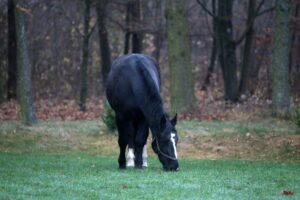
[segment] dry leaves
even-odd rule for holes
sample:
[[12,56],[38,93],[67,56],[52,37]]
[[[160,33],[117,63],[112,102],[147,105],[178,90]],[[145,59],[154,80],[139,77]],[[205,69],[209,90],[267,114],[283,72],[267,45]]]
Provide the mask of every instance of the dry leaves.
[[[57,101],[43,100],[38,100],[35,105],[37,115],[39,120],[61,120],[65,121],[82,120],[90,120],[99,118],[101,112],[103,112],[102,100],[96,99],[91,99],[87,101],[86,108],[86,112],[79,111],[79,107],[75,100],[64,100],[56,102]],[[19,107],[18,103],[15,101],[11,101],[0,104],[0,121],[13,120],[18,120]]]

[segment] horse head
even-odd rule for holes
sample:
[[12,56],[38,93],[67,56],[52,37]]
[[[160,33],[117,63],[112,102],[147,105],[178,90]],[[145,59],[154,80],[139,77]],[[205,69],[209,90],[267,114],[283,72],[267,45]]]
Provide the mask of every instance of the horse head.
[[159,159],[162,164],[164,169],[167,171],[177,171],[179,168],[178,160],[177,155],[177,150],[176,145],[177,147],[178,137],[177,132],[175,128],[175,126],[177,122],[177,113],[174,118],[170,120],[169,119],[167,115],[165,115],[161,118],[160,127],[160,132],[153,137],[152,145],[153,151],[157,154]]

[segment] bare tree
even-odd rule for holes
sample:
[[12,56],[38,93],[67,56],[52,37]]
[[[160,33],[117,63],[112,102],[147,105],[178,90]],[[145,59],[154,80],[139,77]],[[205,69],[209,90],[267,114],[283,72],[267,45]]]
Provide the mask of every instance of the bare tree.
[[88,93],[88,79],[87,81],[88,75],[88,68],[89,48],[89,43],[90,37],[92,32],[89,32],[90,13],[91,5],[91,0],[83,0],[84,10],[84,19],[83,26],[84,24],[83,32],[83,36],[82,55],[82,61],[80,70],[81,74],[80,89],[80,99],[79,104],[81,112],[86,110],[85,104]]
[[[245,29],[242,34],[238,37],[234,39],[233,32],[233,26],[232,22],[233,14],[233,6],[234,0],[218,0],[217,5],[217,15],[208,9],[204,0],[197,0],[200,6],[211,16],[217,21],[216,35],[219,61],[222,71],[223,78],[224,84],[224,94],[225,100],[230,100],[228,101],[234,102],[238,101],[240,94],[245,91],[247,80],[248,75],[248,71],[251,55],[251,47],[253,35],[253,27],[256,17],[261,15],[274,9],[271,8],[261,11],[261,8],[265,0],[261,0],[258,6],[255,8],[256,0],[249,0],[248,11],[248,16]],[[239,83],[237,74],[238,66],[237,68],[236,50],[237,46],[245,39],[245,47],[243,55],[242,74],[241,78]]]
[[8,44],[8,52],[7,57],[8,55],[8,64],[7,71],[8,69],[7,76],[8,74],[7,85],[7,99],[16,99],[17,97],[17,57],[16,36],[15,15],[14,5],[14,1],[12,0],[7,0],[7,5],[8,11],[7,9],[8,21],[8,35],[7,33],[8,39],[7,38]]
[[[139,28],[141,21],[141,4],[140,0],[135,0],[131,1],[128,1],[126,5],[126,26],[125,39],[124,54],[126,54],[130,53],[130,48],[131,46],[131,52],[134,53],[140,53],[142,52],[142,48],[143,34],[141,30],[139,30]],[[130,46],[130,41],[131,41],[131,45]]]
[[105,85],[110,68],[111,64],[111,51],[109,46],[109,42],[107,29],[106,26],[107,10],[107,6],[109,2],[108,0],[98,0],[97,5],[96,12],[97,10],[98,30],[99,42],[101,57],[102,68],[101,72],[102,72],[103,85]]

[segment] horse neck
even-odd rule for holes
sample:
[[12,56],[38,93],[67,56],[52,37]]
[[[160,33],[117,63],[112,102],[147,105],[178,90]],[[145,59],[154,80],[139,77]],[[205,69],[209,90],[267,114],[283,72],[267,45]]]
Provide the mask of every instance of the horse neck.
[[153,136],[160,134],[160,132],[161,120],[164,115],[165,111],[164,113],[163,107],[161,102],[157,103],[152,103],[149,105],[145,107],[144,111],[145,117],[149,125],[149,127],[151,131]]

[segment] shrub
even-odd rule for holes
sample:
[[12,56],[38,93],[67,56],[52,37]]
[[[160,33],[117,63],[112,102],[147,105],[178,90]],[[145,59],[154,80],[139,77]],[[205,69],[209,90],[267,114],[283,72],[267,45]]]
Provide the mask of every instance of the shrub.
[[116,129],[116,125],[115,118],[116,118],[114,110],[112,109],[107,100],[104,103],[104,112],[105,113],[101,114],[101,117],[104,123],[110,130],[114,130]]
[[298,128],[300,128],[300,106],[299,106],[295,108],[295,111],[293,117],[293,121]]

